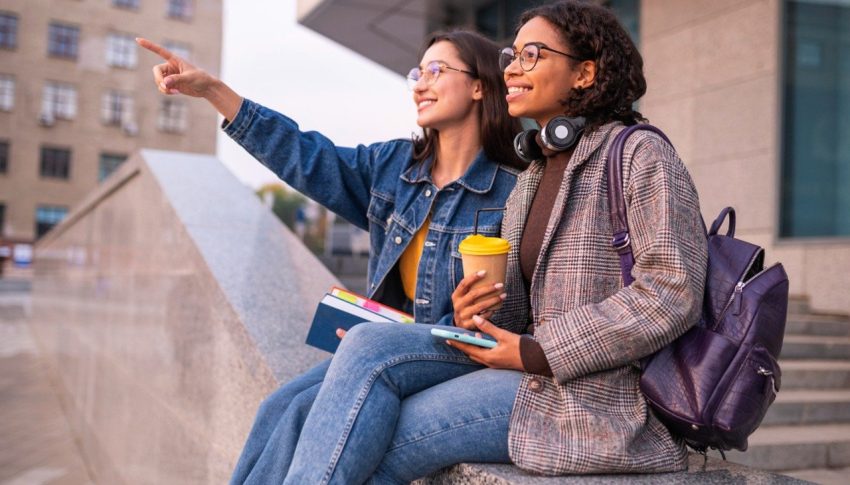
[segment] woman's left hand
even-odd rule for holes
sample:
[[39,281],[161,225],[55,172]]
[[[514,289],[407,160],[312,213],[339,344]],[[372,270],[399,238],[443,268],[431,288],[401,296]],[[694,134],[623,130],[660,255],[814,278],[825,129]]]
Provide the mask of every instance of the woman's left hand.
[[447,345],[457,348],[468,355],[471,360],[492,368],[524,370],[520,353],[520,335],[501,329],[482,317],[476,315],[471,318],[474,323],[481,332],[488,334],[497,340],[497,345],[490,349],[474,345],[451,340],[446,341]]

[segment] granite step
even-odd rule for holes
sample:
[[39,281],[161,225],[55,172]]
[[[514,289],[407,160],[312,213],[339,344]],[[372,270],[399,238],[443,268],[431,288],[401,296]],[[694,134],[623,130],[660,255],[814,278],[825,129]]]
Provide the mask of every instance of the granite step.
[[804,296],[789,296],[787,312],[789,316],[793,314],[803,314],[810,313],[811,309],[808,298]]
[[765,426],[758,429],[749,439],[749,449],[745,452],[731,451],[727,453],[727,458],[731,461],[759,469],[775,471],[850,467],[850,424],[829,424],[794,426]]
[[782,381],[780,395],[786,391],[798,389],[850,389],[850,361],[846,360],[783,360],[779,361],[782,374]]
[[817,390],[802,389],[798,390],[781,390],[761,425],[799,425],[833,423],[850,424],[850,390]]
[[806,335],[839,336],[850,336],[850,319],[843,315],[807,314],[805,315],[789,315],[786,322],[785,333],[789,335],[797,334]]
[[784,359],[850,359],[850,337],[835,336],[785,334],[784,341],[780,357]]

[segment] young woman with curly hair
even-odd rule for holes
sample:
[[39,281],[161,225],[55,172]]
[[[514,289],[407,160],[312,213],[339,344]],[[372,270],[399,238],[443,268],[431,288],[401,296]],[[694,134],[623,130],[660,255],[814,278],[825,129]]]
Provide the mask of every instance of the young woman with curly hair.
[[[634,253],[633,285],[622,287],[618,255],[612,248],[605,173],[606,149],[619,131],[643,118],[631,106],[646,91],[640,55],[610,11],[592,4],[569,1],[532,9],[524,14],[513,46],[502,51],[508,106],[512,116],[533,118],[545,129],[557,117],[585,118],[584,133],[572,147],[546,148],[520,177],[508,200],[501,235],[511,243],[506,281],[489,288],[469,290],[479,275],[467,275],[453,294],[455,325],[492,334],[498,345],[489,349],[432,338],[429,325],[363,324],[354,327],[342,341],[304,425],[285,483],[401,484],[459,462],[513,463],[529,471],[546,474],[667,472],[686,468],[686,447],[653,416],[638,388],[639,360],[663,347],[695,324],[700,313],[707,255],[696,190],[676,152],[656,135],[640,130],[626,142],[623,179]],[[489,321],[484,318],[504,290],[508,296]]]

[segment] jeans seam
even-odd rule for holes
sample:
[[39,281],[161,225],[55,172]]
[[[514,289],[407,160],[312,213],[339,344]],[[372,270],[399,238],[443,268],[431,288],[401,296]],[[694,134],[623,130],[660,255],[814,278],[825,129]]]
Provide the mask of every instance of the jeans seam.
[[339,441],[335,447],[328,467],[320,483],[324,485],[328,483],[335,469],[342,451],[346,443],[361,408],[376,379],[387,369],[399,364],[416,360],[453,362],[461,364],[476,365],[481,365],[472,361],[465,357],[445,355],[419,354],[413,354],[411,355],[398,357],[387,362],[371,373],[358,396],[347,420]]
[[474,420],[465,422],[459,425],[451,426],[429,434],[406,441],[394,447],[388,449],[385,454],[388,454],[411,444],[460,428],[471,425],[503,418],[511,416],[512,412],[484,417]]

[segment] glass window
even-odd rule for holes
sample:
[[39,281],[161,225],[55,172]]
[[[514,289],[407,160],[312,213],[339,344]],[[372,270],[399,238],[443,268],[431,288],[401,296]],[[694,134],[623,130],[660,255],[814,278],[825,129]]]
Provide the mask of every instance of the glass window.
[[188,44],[174,41],[165,41],[163,46],[174,54],[186,60],[191,60],[191,48]]
[[6,174],[8,171],[9,145],[8,141],[0,141],[0,174]]
[[17,27],[18,21],[17,16],[11,13],[4,12],[0,12],[0,48],[11,49],[15,48],[17,44]]
[[15,94],[15,79],[12,75],[4,74],[0,74],[0,111],[10,111],[14,108]]
[[850,236],[850,139],[847,135],[850,131],[850,4],[840,0],[790,0],[786,2],[784,59],[783,154],[781,178],[780,235],[784,237],[817,237]]
[[122,8],[134,9],[138,9],[139,5],[139,0],[113,0],[112,2],[114,6]]
[[137,45],[135,41],[135,36],[127,34],[115,33],[109,33],[107,40],[107,51],[106,56],[108,65],[115,67],[131,68],[135,68],[137,63]]
[[99,182],[105,179],[112,173],[127,159],[127,155],[118,154],[102,153],[100,156],[98,178]]
[[59,223],[67,216],[68,210],[66,207],[58,206],[49,206],[38,206],[36,212],[36,238],[40,238],[45,234],[53,227]]
[[52,56],[72,59],[76,59],[78,55],[79,31],[79,27],[58,23],[51,23],[49,27],[49,32],[48,53]]
[[48,81],[44,86],[42,104],[42,110],[41,114],[43,123],[48,124],[54,119],[64,119],[68,120],[72,119],[76,116],[77,102],[77,92],[75,87],[69,84],[53,82]]
[[640,31],[639,27],[640,11],[640,0],[607,0],[603,3],[610,8],[627,31],[636,46],[640,47]]
[[191,19],[192,13],[192,0],[168,0],[168,6],[167,13],[169,17],[186,20]]
[[70,175],[71,153],[70,149],[60,148],[42,147],[41,152],[40,175],[45,178],[69,179]]
[[[491,0],[479,4],[474,13],[476,29],[483,34],[500,43],[508,45],[512,40],[522,12],[530,8],[543,4],[545,0]],[[638,45],[639,26],[640,0],[606,0],[602,3],[612,9],[620,21],[631,35],[633,41]]]
[[102,120],[105,125],[126,126],[133,121],[133,99],[131,95],[115,91],[109,91],[103,94],[102,103]]
[[162,99],[159,115],[158,122],[159,129],[166,132],[181,133],[185,131],[187,126],[188,108],[184,101],[172,99]]

